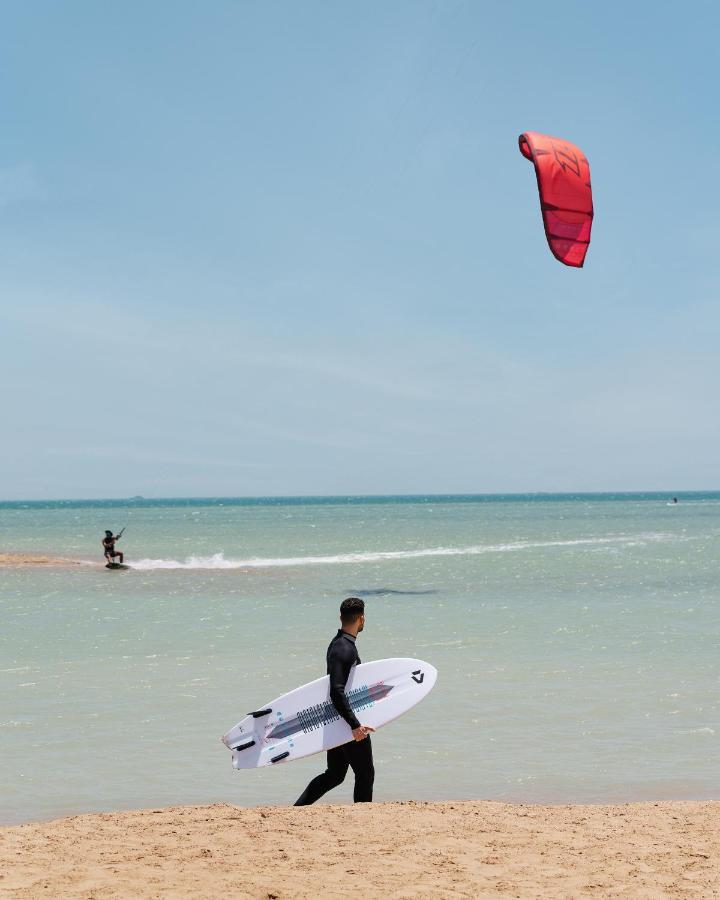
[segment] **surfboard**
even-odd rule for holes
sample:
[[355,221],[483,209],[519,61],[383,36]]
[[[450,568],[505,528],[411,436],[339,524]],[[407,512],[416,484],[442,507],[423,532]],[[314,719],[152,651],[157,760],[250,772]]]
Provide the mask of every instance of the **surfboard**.
[[117,563],[108,563],[105,567],[109,569],[116,569],[125,570],[130,568],[130,566],[125,564]]
[[[329,697],[329,677],[325,676],[287,693],[249,713],[220,740],[232,751],[232,766],[237,769],[257,768],[291,761],[339,746],[352,740],[351,728],[339,715]],[[427,662],[412,658],[391,658],[369,662],[353,667],[345,689],[350,705],[362,724],[378,729],[411,709],[428,694],[436,682],[437,670]]]

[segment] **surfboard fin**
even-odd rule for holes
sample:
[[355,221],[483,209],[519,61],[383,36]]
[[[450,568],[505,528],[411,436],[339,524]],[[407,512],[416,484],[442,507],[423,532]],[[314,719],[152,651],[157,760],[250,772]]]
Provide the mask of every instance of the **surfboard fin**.
[[228,748],[237,752],[242,751],[251,747],[255,745],[255,740],[250,741],[239,745],[239,746]]
[[251,712],[248,714],[254,718],[259,718],[268,715],[272,712],[272,708],[266,708],[268,709],[263,709]]
[[286,758],[290,755],[290,751],[285,751],[287,752],[282,753],[275,757],[271,758],[271,763],[276,763]]

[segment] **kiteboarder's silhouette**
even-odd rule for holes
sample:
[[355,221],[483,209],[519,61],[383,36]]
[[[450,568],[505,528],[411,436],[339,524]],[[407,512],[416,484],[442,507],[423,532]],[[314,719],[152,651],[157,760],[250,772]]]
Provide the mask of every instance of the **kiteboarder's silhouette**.
[[119,540],[122,535],[122,531],[117,535],[113,535],[113,531],[106,530],[102,543],[104,550],[104,555],[107,561],[108,567],[114,563],[115,559],[119,557],[120,564],[123,564],[124,560],[124,554],[120,551],[115,551],[115,542]]

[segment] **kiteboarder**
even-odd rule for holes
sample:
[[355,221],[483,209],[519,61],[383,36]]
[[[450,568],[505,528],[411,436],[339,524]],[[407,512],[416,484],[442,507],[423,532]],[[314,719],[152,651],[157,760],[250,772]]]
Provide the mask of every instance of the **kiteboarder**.
[[104,550],[104,555],[107,561],[108,566],[112,565],[118,556],[120,564],[123,564],[124,558],[124,554],[120,551],[115,551],[115,542],[120,539],[124,530],[124,529],[117,535],[113,535],[113,531],[106,530],[102,543]]
[[372,802],[374,771],[370,733],[376,729],[361,724],[354,714],[348,701],[345,689],[352,667],[361,662],[356,646],[357,634],[363,630],[365,622],[364,602],[361,598],[345,598],[340,607],[341,628],[332,640],[327,651],[327,672],[330,682],[330,699],[338,713],[348,724],[352,730],[353,741],[327,751],[327,770],[311,781],[295,804],[299,806],[312,804],[327,792],[343,782],[350,766],[355,776],[354,802]]

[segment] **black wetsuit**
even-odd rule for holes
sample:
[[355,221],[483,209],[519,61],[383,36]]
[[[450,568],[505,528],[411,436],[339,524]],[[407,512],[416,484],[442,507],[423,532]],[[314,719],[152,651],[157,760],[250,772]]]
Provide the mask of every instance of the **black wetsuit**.
[[[352,741],[327,752],[327,770],[312,780],[295,805],[310,805],[330,790],[344,782],[348,767],[352,767],[355,777],[354,802],[372,802],[374,774],[371,739],[368,735],[363,741]],[[361,662],[355,644],[355,638],[340,629],[329,645],[327,653],[327,673],[330,677],[330,698],[338,713],[352,729],[359,727],[360,723],[349,705],[345,690],[352,666]]]

